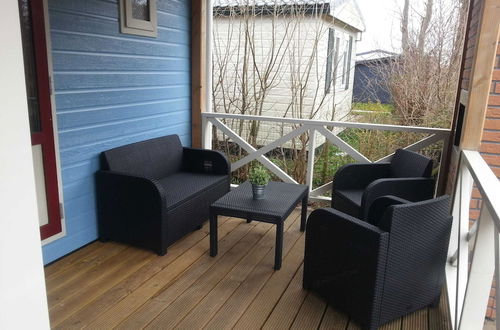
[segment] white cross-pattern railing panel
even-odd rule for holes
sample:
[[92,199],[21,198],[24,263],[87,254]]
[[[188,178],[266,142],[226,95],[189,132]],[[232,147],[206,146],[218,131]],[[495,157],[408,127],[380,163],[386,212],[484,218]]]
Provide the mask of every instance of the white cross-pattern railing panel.
[[[209,125],[213,125],[235,143],[249,154],[231,164],[231,170],[234,171],[255,160],[261,163],[284,182],[296,183],[298,182],[272,162],[265,154],[285,144],[295,138],[305,133],[309,134],[308,144],[304,147],[308,149],[306,179],[306,183],[310,188],[310,199],[318,201],[331,201],[331,197],[325,196],[331,189],[332,185],[331,181],[315,189],[312,189],[316,143],[316,135],[320,134],[334,145],[360,163],[372,163],[367,157],[334,134],[332,130],[336,128],[353,128],[388,131],[395,131],[431,134],[421,140],[404,148],[415,152],[442,140],[446,146],[449,140],[450,133],[448,129],[392,125],[314,120],[233,114],[219,113],[202,113],[204,133],[210,131]],[[250,120],[264,122],[272,122],[291,125],[290,132],[258,149],[254,147],[225,124],[222,120]],[[203,134],[204,140],[203,144],[206,148],[211,145],[211,135]],[[393,154],[389,154],[376,162],[389,161]]]
[[[482,329],[488,304],[493,275],[500,284],[500,249],[499,244],[500,214],[500,182],[481,156],[478,151],[461,151],[457,179],[453,201],[453,225],[448,253],[449,258],[446,267],[446,282],[450,308],[450,313],[453,329]],[[479,218],[469,230],[469,205],[472,193],[473,183],[481,193],[482,203]],[[497,303],[499,303],[500,295],[496,294]],[[496,327],[500,330],[500,321]]]

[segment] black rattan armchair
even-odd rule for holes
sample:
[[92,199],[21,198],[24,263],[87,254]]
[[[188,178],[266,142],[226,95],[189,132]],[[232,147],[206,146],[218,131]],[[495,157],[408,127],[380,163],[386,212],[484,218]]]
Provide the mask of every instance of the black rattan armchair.
[[419,201],[429,199],[434,196],[434,181],[431,177],[433,160],[429,158],[414,152],[401,149],[397,149],[390,163],[358,164],[348,164],[340,168],[336,173],[333,179],[332,196],[332,207],[357,218],[366,219],[368,210],[372,202],[379,197],[387,195],[394,195],[412,201]]
[[102,153],[103,170],[96,172],[96,180],[99,226],[99,236],[101,240],[112,240],[152,249],[160,255],[165,254],[168,246],[186,234],[200,227],[202,223],[208,219],[210,205],[230,190],[230,166],[225,156],[217,151],[205,150],[182,147],[178,135],[171,135],[123,146]]
[[449,214],[449,196],[413,203],[391,196],[385,196],[376,200],[370,209],[368,223],[331,208],[319,209],[312,212],[307,222],[303,287],[314,291],[326,299],[334,307],[348,314],[364,328],[374,329],[383,324],[407,314],[430,305],[437,306],[444,278],[444,270],[452,220]]

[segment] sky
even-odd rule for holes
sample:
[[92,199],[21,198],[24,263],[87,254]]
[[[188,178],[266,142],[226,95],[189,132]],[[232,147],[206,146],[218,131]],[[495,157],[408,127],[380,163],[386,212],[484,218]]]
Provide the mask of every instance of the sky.
[[357,46],[357,53],[378,49],[389,51],[398,51],[401,37],[399,22],[400,14],[402,10],[402,0],[356,0],[362,12],[366,27],[366,31],[362,34],[362,39]]

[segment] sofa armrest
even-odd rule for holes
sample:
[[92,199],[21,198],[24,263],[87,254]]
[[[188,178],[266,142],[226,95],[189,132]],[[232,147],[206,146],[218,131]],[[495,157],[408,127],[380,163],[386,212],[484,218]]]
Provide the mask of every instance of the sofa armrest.
[[185,147],[184,146],[183,157],[183,168],[185,171],[194,172],[214,174],[225,175],[230,175],[230,164],[226,156],[222,153],[218,151]]
[[314,210],[308,218],[305,242],[304,271],[304,288],[314,290],[331,302],[333,306],[342,310],[355,311],[355,318],[367,322],[371,319],[373,297],[379,296],[382,288],[383,274],[385,268],[389,234],[370,224],[331,208]]
[[165,192],[163,188],[153,179],[130,175],[114,171],[101,170],[96,173],[96,187],[97,203],[99,218],[99,234],[101,238],[108,239],[109,234],[117,231],[120,223],[127,223],[132,224],[132,227],[137,228],[138,232],[132,233],[120,233],[120,235],[135,235],[139,237],[149,230],[160,230],[161,226],[165,225],[162,220],[166,213]]
[[390,176],[390,163],[374,163],[372,164],[347,164],[338,169],[333,178],[333,190],[340,189],[363,189],[372,182],[378,179]]
[[377,198],[388,195],[392,195],[413,202],[421,201],[433,198],[434,194],[434,179],[430,178],[386,178],[376,180],[366,187],[362,197],[361,206],[363,218],[365,221],[367,219],[370,206]]

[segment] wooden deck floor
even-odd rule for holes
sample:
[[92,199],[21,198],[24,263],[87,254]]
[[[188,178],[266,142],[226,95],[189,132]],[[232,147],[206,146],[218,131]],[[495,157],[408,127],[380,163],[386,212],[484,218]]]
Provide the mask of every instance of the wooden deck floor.
[[[281,271],[273,271],[275,232],[273,225],[257,222],[247,223],[242,219],[221,218],[219,222],[219,255],[212,259],[208,254],[209,242],[207,225],[171,246],[165,256],[159,257],[152,252],[120,244],[95,242],[46,267],[46,279],[52,328],[65,329],[81,328],[102,329],[167,329],[171,328],[192,329],[259,329],[291,328],[298,329],[358,329],[359,327],[347,317],[331,308],[319,297],[301,289],[304,236],[299,230],[299,212],[294,212],[285,223],[283,265]],[[384,326],[383,329],[449,329],[444,311],[446,302],[443,297],[440,308],[423,310]]]

